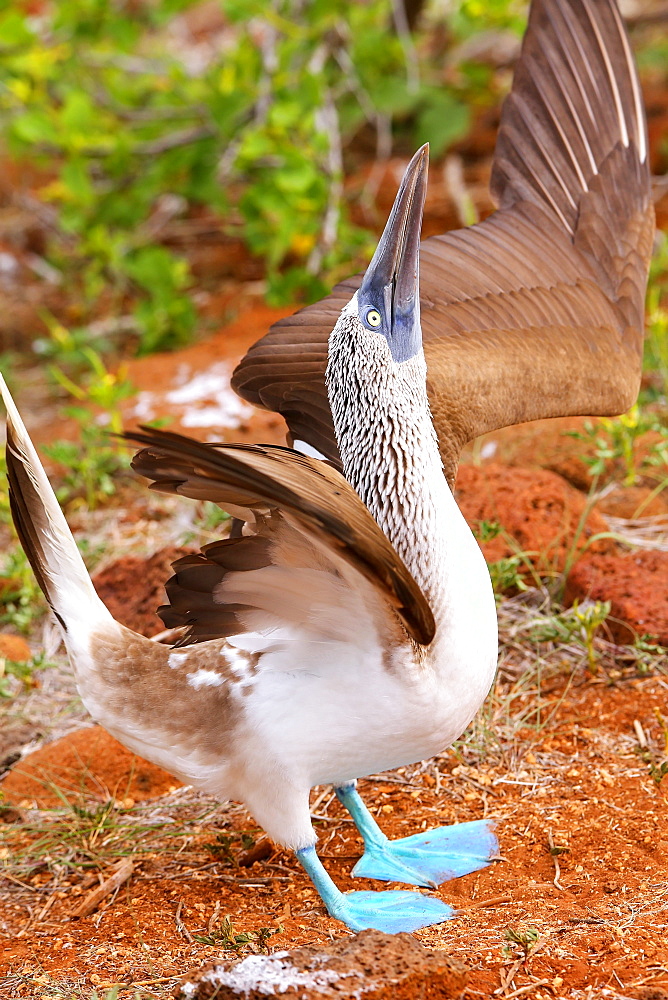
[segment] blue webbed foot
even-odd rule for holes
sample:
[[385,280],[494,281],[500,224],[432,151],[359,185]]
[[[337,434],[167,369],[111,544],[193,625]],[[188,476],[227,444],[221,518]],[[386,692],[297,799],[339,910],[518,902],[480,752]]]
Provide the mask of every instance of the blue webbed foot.
[[454,916],[455,911],[437,898],[410,891],[363,891],[343,893],[338,889],[324,868],[312,846],[296,851],[297,857],[309,875],[331,916],[342,921],[353,931],[373,928],[389,933],[410,932],[419,928],[442,922]]
[[438,828],[393,841],[388,840],[365,805],[352,783],[335,788],[337,797],[348,810],[364,840],[365,853],[353,870],[353,875],[389,881],[402,881],[410,884],[434,887],[447,880],[467,874],[485,867],[498,855],[498,841],[488,820],[475,821]]
[[330,914],[343,922],[353,931],[359,931],[369,927],[389,933],[410,932],[420,928],[440,923],[453,917],[455,913],[453,909],[437,898],[414,892],[398,890],[380,891],[360,891],[341,894],[341,898],[328,907]]
[[488,866],[498,853],[498,841],[489,822],[482,820],[433,829],[398,840],[366,841],[364,854],[353,869],[353,875],[389,881],[400,881],[415,885],[434,887],[450,879],[465,875]]

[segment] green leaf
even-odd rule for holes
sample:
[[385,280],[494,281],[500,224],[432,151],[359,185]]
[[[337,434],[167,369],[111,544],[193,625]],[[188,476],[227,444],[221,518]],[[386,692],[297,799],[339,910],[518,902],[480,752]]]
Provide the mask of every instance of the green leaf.
[[60,122],[65,129],[77,132],[85,132],[91,130],[95,125],[96,120],[99,116],[89,95],[84,90],[71,90],[66,94],[60,116]]
[[93,203],[95,196],[95,191],[88,174],[85,163],[80,159],[72,159],[64,164],[60,176],[61,182],[72,197],[83,205],[88,206]]
[[0,50],[27,45],[33,42],[34,36],[28,24],[27,16],[15,10],[9,10],[0,14]]
[[35,110],[30,110],[16,118],[12,123],[11,130],[15,137],[26,143],[32,144],[55,143],[57,138],[53,124],[47,112]]
[[428,104],[425,105],[418,118],[415,137],[416,144],[420,145],[428,141],[431,147],[431,155],[436,158],[450,145],[465,135],[470,126],[470,113],[468,107],[446,90],[435,91],[431,93]]

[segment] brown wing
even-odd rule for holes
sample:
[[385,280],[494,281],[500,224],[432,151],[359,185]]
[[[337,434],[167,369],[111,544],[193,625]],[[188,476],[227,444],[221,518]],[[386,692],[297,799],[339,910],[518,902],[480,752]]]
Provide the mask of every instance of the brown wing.
[[[490,186],[500,210],[481,224],[423,241],[420,258],[422,327],[429,372],[429,392],[446,471],[452,480],[462,444],[481,433],[526,420],[561,415],[619,413],[633,403],[639,384],[644,321],[643,302],[654,230],[644,113],[628,39],[614,0],[534,0],[513,86],[503,108]],[[234,374],[233,385],[244,399],[284,414],[293,438],[308,442],[333,461],[339,461],[324,382],[328,337],[341,309],[362,280],[359,275],[337,286],[329,297],[280,322],[247,353]]]
[[[293,535],[294,558],[298,558],[298,549],[309,543],[335,559],[342,559],[364,577],[397,612],[409,633],[418,643],[427,644],[433,639],[435,628],[432,612],[418,585],[361,500],[340,473],[321,462],[277,446],[207,445],[171,432],[148,430],[126,434],[127,439],[147,446],[132,461],[133,469],[153,482],[150,488],[216,503],[245,521],[251,534],[207,546],[200,556],[187,557],[174,566],[182,579],[172,586],[174,594],[180,590],[178,613],[182,611],[196,588],[206,599],[198,601],[207,623],[204,629],[191,628],[187,641],[197,641],[225,634],[236,608],[213,606],[210,596],[227,571],[258,570],[272,561],[271,548],[280,535],[281,521],[299,529],[300,539]],[[170,625],[194,623],[170,616],[165,619]],[[293,558],[285,548],[283,531],[282,563]]]

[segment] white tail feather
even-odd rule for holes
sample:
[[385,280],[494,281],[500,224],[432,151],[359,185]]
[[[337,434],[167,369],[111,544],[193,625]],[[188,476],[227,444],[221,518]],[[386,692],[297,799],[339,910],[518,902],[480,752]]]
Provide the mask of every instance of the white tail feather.
[[[13,498],[15,505],[19,503],[29,524],[17,527],[28,556],[47,599],[67,632],[70,623],[91,626],[113,619],[96,592],[68,525],[34,446],[3,378],[0,373],[0,389],[7,412],[8,446],[8,467],[15,462],[25,475],[27,488],[21,491],[22,496]],[[29,535],[34,536],[36,543],[35,551],[30,551]]]

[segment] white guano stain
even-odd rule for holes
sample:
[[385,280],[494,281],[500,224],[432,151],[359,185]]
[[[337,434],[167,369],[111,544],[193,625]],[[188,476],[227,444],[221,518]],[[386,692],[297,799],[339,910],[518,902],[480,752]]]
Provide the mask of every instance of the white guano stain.
[[179,417],[181,425],[185,428],[206,427],[236,429],[253,415],[253,408],[238,397],[230,386],[231,366],[226,362],[222,361],[214,364],[206,371],[194,373],[190,365],[182,364],[175,375],[173,387],[165,392],[140,391],[130,415],[141,421],[152,419],[167,406],[182,411]]
[[[280,995],[299,988],[314,989],[325,987],[337,982],[341,977],[335,970],[323,968],[311,971],[298,970],[291,963],[287,952],[278,952],[271,956],[259,955],[250,956],[228,970],[218,964],[202,975],[198,983],[209,982],[217,988],[225,987],[241,998],[249,996],[252,991],[267,994]],[[197,983],[186,983],[180,987],[185,997],[194,997],[198,987]]]
[[234,428],[252,415],[253,409],[235,394],[230,385],[231,368],[226,362],[220,362],[211,366],[209,370],[191,375],[190,369],[179,375],[180,384],[166,394],[165,399],[170,405],[185,407],[181,422],[184,427],[205,427],[222,426]]

